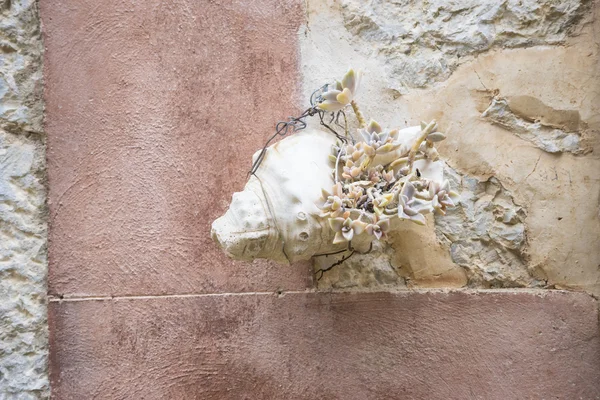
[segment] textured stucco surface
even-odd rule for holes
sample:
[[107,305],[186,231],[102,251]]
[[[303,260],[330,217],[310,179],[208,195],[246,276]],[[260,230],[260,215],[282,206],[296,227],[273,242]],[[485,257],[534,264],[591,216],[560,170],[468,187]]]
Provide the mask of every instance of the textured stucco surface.
[[600,341],[596,301],[584,293],[547,292],[533,293],[488,292],[484,293],[308,293],[221,295],[212,296],[114,299],[55,302],[50,303],[50,320],[54,343],[51,374],[53,393],[56,399],[326,399],[484,399],[488,400],[537,399],[600,399]]
[[46,398],[49,391],[47,372],[47,340],[46,277],[47,273],[45,191],[45,138],[42,131],[43,105],[41,96],[42,88],[42,45],[36,0],[15,1],[0,1],[0,399],[31,399]]
[[[412,227],[391,239],[395,252],[375,253],[376,263],[370,264],[365,256],[360,274],[345,272],[352,267],[349,263],[321,279],[319,287],[390,286],[547,287],[578,289],[600,294],[600,147],[599,2],[577,0],[560,2],[541,0],[486,2],[465,0],[450,2],[435,1],[365,2],[354,0],[332,1],[307,1],[308,22],[300,32],[305,99],[319,85],[343,74],[349,64],[366,72],[358,99],[364,113],[381,123],[400,128],[435,118],[449,137],[438,147],[442,158],[448,163],[448,178],[462,191],[463,203],[446,218],[429,219],[427,228]],[[387,276],[394,270],[401,279],[381,283],[377,276]],[[418,255],[413,249],[427,243],[427,248]]]
[[[558,157],[536,146],[535,127],[525,125],[520,137],[483,114],[492,102],[460,62],[445,81],[409,91],[399,98],[379,60],[357,50],[338,3],[262,0],[257,1],[63,0],[41,2],[46,43],[45,68],[51,222],[50,259],[50,292],[51,386],[55,399],[316,398],[408,398],[443,399],[600,398],[598,315],[597,302],[587,294],[550,291],[343,293],[304,290],[311,285],[309,265],[282,266],[265,262],[245,263],[229,261],[209,238],[209,223],[226,209],[233,192],[242,189],[251,156],[272,132],[275,121],[300,110],[299,87],[303,76],[309,89],[338,74],[350,64],[367,68],[365,94],[384,94],[381,108],[398,127],[435,115],[446,126],[464,120],[486,130],[469,127],[443,150],[448,155],[458,143],[466,149],[462,159],[446,156],[454,180],[464,188],[465,206],[452,217],[466,225],[459,233],[430,219],[429,229],[415,230],[410,226],[392,243],[396,251],[380,249],[377,259],[355,258],[356,270],[337,269],[326,277],[342,276],[330,286],[367,288],[425,286],[541,286],[543,268],[532,268],[533,227],[542,222],[525,201],[508,171],[495,173],[502,157],[509,163],[504,143],[527,158],[513,161],[522,178],[531,172],[536,157]],[[512,74],[508,62],[500,69],[502,44],[484,53],[497,76],[507,74],[498,87],[533,86]],[[561,117],[539,118],[546,124],[575,126],[567,104],[554,104],[554,97],[531,94],[546,106],[561,111]],[[519,103],[518,94],[500,92],[516,117],[548,108]],[[578,8],[555,15],[559,25],[580,26]],[[437,97],[458,108],[443,111],[457,120],[442,120]],[[574,164],[591,156],[570,151],[559,154]],[[558,32],[543,37],[553,46],[569,35]],[[365,112],[372,110],[378,97],[366,95]],[[580,121],[589,122],[591,110],[580,112]],[[484,138],[490,141],[490,148],[473,146]],[[557,47],[547,47],[547,57],[555,57]],[[508,245],[516,259],[504,257]],[[594,230],[583,232],[591,242]],[[418,246],[428,251],[405,251]]]
[[46,126],[48,145],[49,208],[51,216],[49,290],[52,295],[116,295],[233,292],[258,290],[303,289],[310,285],[310,265],[302,264],[289,267],[263,261],[246,263],[229,260],[210,237],[210,223],[225,211],[233,193],[242,189],[251,165],[251,156],[272,134],[276,122],[297,112],[298,86],[297,29],[304,16],[299,1],[232,2],[136,1],[107,0],[102,2],[69,0],[56,5],[49,1],[41,4],[45,36]]
[[572,0],[523,0],[491,1],[469,0],[448,1],[444,0],[378,1],[342,0],[340,9],[343,25],[351,35],[350,42],[358,51],[367,56],[374,56],[384,69],[389,89],[404,94],[415,88],[425,87],[437,82],[445,81],[459,65],[479,54],[494,48],[512,48],[564,43],[568,34],[572,32],[588,8],[590,1]]

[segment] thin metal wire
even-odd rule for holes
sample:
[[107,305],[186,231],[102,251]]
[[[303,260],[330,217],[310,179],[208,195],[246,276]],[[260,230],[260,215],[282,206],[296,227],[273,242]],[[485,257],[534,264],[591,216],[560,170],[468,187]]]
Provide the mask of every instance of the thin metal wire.
[[[323,277],[324,273],[343,263],[351,257],[356,253],[356,250],[352,250],[352,252],[347,256],[343,257],[339,260],[330,266],[326,268],[317,270],[315,274],[317,281],[320,281]],[[317,274],[321,273],[320,274],[320,275]]]
[[249,173],[249,175],[254,175],[264,158],[268,147],[277,136],[284,136],[291,132],[296,132],[305,128],[307,125],[304,119],[308,116],[313,116],[316,112],[315,107],[311,107],[303,112],[299,117],[290,117],[288,121],[281,121],[276,124],[276,131],[267,141],[256,160],[255,160]]
[[[283,137],[291,133],[295,133],[306,128],[307,126],[306,118],[319,115],[320,124],[337,137],[342,142],[347,143],[348,139],[345,135],[341,135],[329,125],[333,123],[341,127],[346,131],[346,128],[339,123],[340,116],[343,116],[345,125],[347,126],[346,116],[344,112],[340,111],[336,113],[330,113],[331,119],[328,124],[324,118],[329,113],[317,107],[319,103],[323,101],[322,93],[328,88],[328,83],[313,92],[310,97],[310,101],[311,107],[307,109],[298,117],[289,117],[287,121],[281,121],[276,124],[275,133],[269,138],[254,162],[248,175],[254,175],[263,161],[269,146],[278,136]],[[355,140],[351,137],[353,144]]]
[[[325,272],[329,271],[335,267],[340,265],[346,261],[355,254],[358,252],[352,247],[351,242],[348,242],[348,248],[346,249],[330,253],[318,254],[312,257],[328,256],[338,254],[348,251],[352,252],[347,256],[342,257],[341,259],[337,261],[333,264],[326,268],[321,268],[314,273],[317,278],[317,282],[321,280]],[[368,254],[372,251],[373,247],[373,242],[371,242],[369,248],[366,252],[358,254]],[[319,274],[320,272],[320,276],[316,276]]]
[[[346,137],[341,135],[336,131],[328,124],[332,123],[335,119],[335,113],[331,113],[331,121],[328,123],[325,122],[324,117],[327,113],[323,110],[317,109],[320,121],[320,124],[326,128],[338,138],[338,139],[344,143],[348,141]],[[344,111],[340,111],[336,114],[338,114]]]
[[[275,132],[267,141],[252,166],[249,175],[254,175],[264,159],[269,146],[278,136],[284,137],[290,133],[295,133],[306,128],[307,126],[306,118],[318,115],[320,124],[337,137],[342,143],[347,143],[349,138],[354,145],[355,140],[348,130],[348,121],[345,113],[342,109],[336,113],[332,112],[330,113],[318,108],[318,104],[324,101],[323,94],[327,89],[329,85],[325,84],[312,93],[309,100],[312,107],[306,109],[299,117],[289,117],[287,121],[281,121],[276,124]],[[355,254],[356,250],[351,245],[349,241],[347,249],[330,253],[314,255],[314,257],[334,255],[348,251],[352,251],[349,255],[345,256],[327,268],[318,270],[316,274],[321,273],[317,280],[322,278],[324,273],[341,264]],[[344,135],[339,134],[331,125],[332,124],[344,130]],[[326,123],[325,117],[328,113],[331,119]],[[368,252],[372,251],[372,242]],[[339,118],[343,118],[343,125],[342,125]]]
[[314,91],[313,92],[310,97],[309,102],[310,100],[311,107],[315,107],[318,104],[324,101],[323,94],[327,89],[329,85],[330,84],[325,84],[319,88]]

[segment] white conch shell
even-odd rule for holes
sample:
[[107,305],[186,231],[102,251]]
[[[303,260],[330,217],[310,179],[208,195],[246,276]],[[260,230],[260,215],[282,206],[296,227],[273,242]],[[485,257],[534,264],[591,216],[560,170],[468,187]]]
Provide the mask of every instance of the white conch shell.
[[[336,137],[330,133],[312,128],[308,128],[269,147],[255,175],[251,176],[243,191],[234,194],[230,207],[224,215],[213,222],[211,236],[231,258],[243,260],[262,258],[270,259],[280,262],[292,262],[310,259],[313,255],[329,253],[346,248],[344,244],[332,244],[334,234],[331,230],[326,218],[319,217],[321,210],[315,205],[321,201],[322,189],[330,190],[333,186],[332,166],[329,159],[332,147],[336,142]],[[374,157],[373,165],[386,164],[405,153],[421,131],[421,127],[411,127],[399,131],[398,140],[401,144],[397,150]],[[415,164],[425,178],[441,181],[443,177],[442,163],[419,159]],[[353,248],[361,247],[360,240],[353,240]],[[401,221],[392,224],[392,229]]]

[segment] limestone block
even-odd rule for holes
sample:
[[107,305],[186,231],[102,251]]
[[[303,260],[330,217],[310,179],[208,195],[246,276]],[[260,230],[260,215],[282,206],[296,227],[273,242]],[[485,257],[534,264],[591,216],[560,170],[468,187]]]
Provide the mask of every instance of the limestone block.
[[37,7],[37,2],[33,0],[0,1],[0,399],[29,399],[48,398],[49,386],[47,374],[47,332],[46,289],[47,261],[46,250],[45,159],[45,139],[42,133],[43,104],[41,100],[42,48]]
[[25,398],[43,398],[48,389],[47,372],[46,278],[47,266],[46,252],[45,191],[42,181],[44,166],[44,146],[35,138],[27,138],[0,131],[0,397],[19,394]]
[[37,7],[37,2],[33,0],[21,0],[17,1],[0,1],[0,127],[5,129],[42,132],[43,104],[40,100],[42,89],[42,76],[41,59],[42,47]]

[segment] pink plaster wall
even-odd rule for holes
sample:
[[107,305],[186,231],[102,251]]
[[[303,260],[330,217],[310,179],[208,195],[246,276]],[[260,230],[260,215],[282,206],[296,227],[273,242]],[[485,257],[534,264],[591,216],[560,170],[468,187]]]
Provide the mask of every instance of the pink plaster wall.
[[111,0],[94,1],[66,0],[40,3],[45,36],[46,128],[48,135],[48,174],[50,185],[49,202],[51,214],[49,284],[51,295],[77,296],[195,293],[306,288],[310,281],[308,265],[282,267],[268,262],[244,263],[230,261],[210,239],[210,223],[225,211],[234,191],[242,190],[253,154],[273,132],[275,122],[297,112],[298,83],[296,33],[304,15],[299,1],[133,1]]
[[68,399],[420,399],[427,400],[596,399],[600,398],[600,339],[598,335],[597,302],[585,294],[554,292],[543,295],[527,293],[479,293],[432,293],[288,293],[283,296],[260,294],[107,300],[52,303],[50,310],[53,345],[51,382],[55,399]]
[[485,399],[600,399],[600,347],[597,302],[585,294],[554,292],[545,294],[501,292],[479,294],[455,293],[314,293],[308,264],[281,266],[266,262],[245,263],[229,261],[210,239],[209,223],[226,209],[232,193],[243,188],[251,156],[272,132],[274,123],[297,111],[299,86],[297,31],[305,17],[301,0],[216,1],[156,0],[63,0],[40,2],[44,29],[50,219],[50,289],[51,381],[54,399],[135,399],[312,398]]

